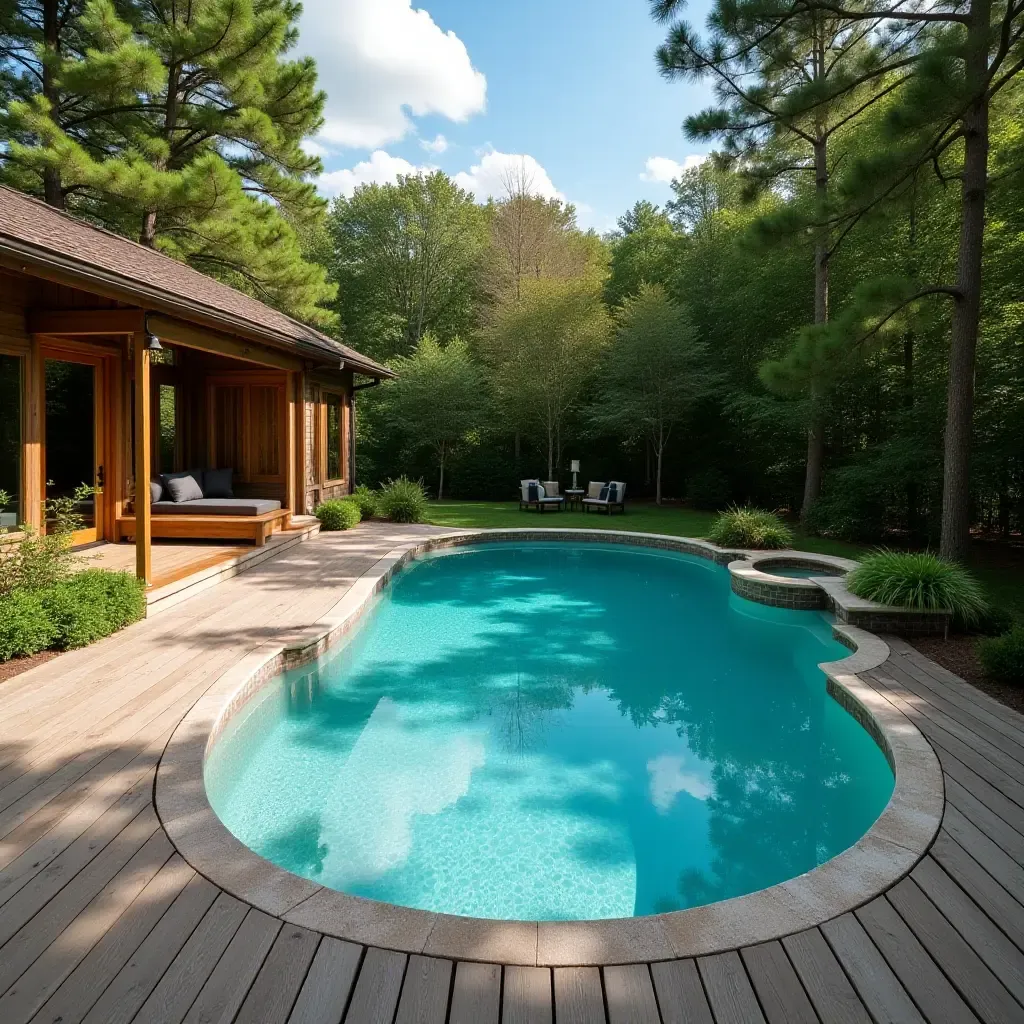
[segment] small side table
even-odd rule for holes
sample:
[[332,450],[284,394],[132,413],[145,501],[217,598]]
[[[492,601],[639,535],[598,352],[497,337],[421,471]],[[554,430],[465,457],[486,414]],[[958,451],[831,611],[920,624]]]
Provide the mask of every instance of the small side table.
[[584,489],[566,489],[563,493],[566,500],[567,507],[570,511],[575,507],[582,511],[582,500],[586,492]]

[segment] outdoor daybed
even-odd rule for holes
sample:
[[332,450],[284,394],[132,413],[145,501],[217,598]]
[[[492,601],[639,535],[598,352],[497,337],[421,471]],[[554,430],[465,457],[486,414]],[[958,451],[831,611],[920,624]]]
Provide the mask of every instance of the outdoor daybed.
[[541,482],[537,480],[521,480],[521,487],[520,510],[534,508],[543,513],[548,508],[554,508],[560,511],[564,506],[564,498],[557,494],[558,488],[557,482],[551,481]]
[[[164,474],[150,483],[151,528],[153,537],[181,539],[233,539],[250,540],[257,546],[262,546],[271,534],[290,525],[291,511],[283,508],[279,500],[234,496],[232,482],[232,469],[220,470],[192,470],[181,473]],[[118,541],[135,535],[135,515],[126,515],[117,518]]]
[[582,499],[583,512],[587,512],[592,509],[603,510],[610,515],[615,508],[624,513],[624,503],[626,486],[624,482],[612,481],[606,484],[602,482],[591,482],[588,487],[587,496]]

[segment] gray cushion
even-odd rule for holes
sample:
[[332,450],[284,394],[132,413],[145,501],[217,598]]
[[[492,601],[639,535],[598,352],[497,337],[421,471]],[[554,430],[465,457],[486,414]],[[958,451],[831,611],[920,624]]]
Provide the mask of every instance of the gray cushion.
[[192,475],[176,475],[165,480],[165,488],[172,502],[177,503],[185,502],[204,498],[203,491],[200,483]]
[[152,479],[150,482],[150,502],[154,503],[158,502],[162,499],[164,490],[163,485],[159,479]]
[[256,516],[279,510],[281,506],[281,501],[266,499],[232,498],[201,498],[184,502],[162,501],[153,504],[151,510],[153,514],[166,514],[203,516],[209,515]]
[[204,498],[233,498],[232,480],[233,468],[225,469],[203,469],[202,489]]

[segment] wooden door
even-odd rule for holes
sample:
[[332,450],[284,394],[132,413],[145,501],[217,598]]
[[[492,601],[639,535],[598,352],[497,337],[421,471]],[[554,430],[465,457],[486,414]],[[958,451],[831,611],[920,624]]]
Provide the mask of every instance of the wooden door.
[[69,498],[81,484],[94,488],[92,496],[76,504],[75,510],[83,519],[82,528],[74,532],[71,542],[76,546],[97,541],[105,536],[106,439],[104,411],[107,407],[103,357],[76,350],[43,346],[41,350],[44,422],[43,427],[44,440],[41,463],[43,492],[46,498]]

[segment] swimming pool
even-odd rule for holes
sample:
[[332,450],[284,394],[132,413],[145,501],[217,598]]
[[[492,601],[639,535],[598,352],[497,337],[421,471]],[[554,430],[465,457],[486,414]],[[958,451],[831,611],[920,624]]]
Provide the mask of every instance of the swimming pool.
[[463,548],[416,562],[394,579],[352,640],[316,666],[290,673],[235,716],[210,752],[205,769],[206,792],[217,815],[242,842],[276,864],[334,889],[425,910],[503,919],[574,920],[645,915],[690,907],[755,891],[805,872],[855,843],[871,827],[893,791],[893,772],[873,739],[829,696],[818,663],[846,656],[823,615],[758,606],[731,594],[727,571],[694,556],[632,547],[546,542]]

